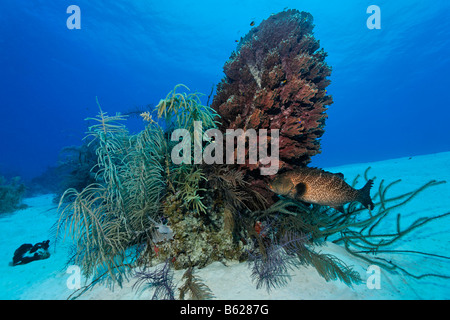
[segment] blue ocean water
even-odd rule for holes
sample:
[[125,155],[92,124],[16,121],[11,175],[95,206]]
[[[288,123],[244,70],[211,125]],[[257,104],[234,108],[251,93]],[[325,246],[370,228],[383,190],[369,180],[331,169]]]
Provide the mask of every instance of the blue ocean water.
[[[0,9],[0,148],[0,171],[4,175],[20,175],[28,179],[43,172],[47,167],[56,164],[61,147],[80,144],[86,130],[85,118],[97,114],[96,95],[104,110],[112,114],[151,104],[157,104],[178,82],[187,85],[191,90],[209,94],[212,85],[217,84],[223,76],[222,67],[236,46],[235,41],[250,30],[250,21],[257,23],[288,7],[310,12],[315,18],[315,35],[329,54],[327,61],[333,67],[332,84],[328,90],[335,100],[328,112],[329,116],[322,142],[322,154],[313,158],[313,164],[322,167],[446,151],[450,150],[450,133],[448,126],[450,97],[448,93],[450,68],[450,22],[447,18],[450,3],[445,0],[431,2],[422,0],[372,1],[354,0],[338,1],[182,1],[53,1],[45,0],[25,1],[4,0]],[[381,8],[381,29],[367,29],[367,7],[374,4]],[[68,30],[66,22],[70,15],[65,10],[75,3],[81,10],[81,29]],[[130,121],[129,127],[141,130],[141,123]]]
[[[237,46],[236,41],[250,30],[252,20],[257,25],[264,19],[287,8],[310,12],[314,16],[315,36],[328,53],[327,62],[333,69],[331,85],[327,89],[333,98],[321,143],[323,153],[313,158],[312,165],[327,168],[342,165],[450,151],[449,109],[450,40],[449,1],[400,0],[286,1],[260,0],[206,1],[144,0],[124,1],[36,0],[30,1],[2,0],[0,11],[0,176],[20,176],[26,181],[43,173],[48,167],[57,165],[60,151],[66,146],[80,145],[87,130],[86,118],[98,114],[97,97],[104,111],[111,115],[151,104],[156,105],[176,84],[183,83],[193,91],[204,92],[203,103],[212,89],[223,77],[223,66]],[[48,196],[25,199],[30,208],[15,215],[4,215],[0,224],[1,234],[7,239],[0,250],[0,273],[7,275],[0,281],[0,299],[21,297],[21,291],[31,283],[54,277],[48,273],[61,269],[66,260],[65,252],[54,253],[48,265],[29,264],[22,269],[6,267],[16,247],[25,242],[37,243],[47,238],[47,231],[56,219],[56,211]],[[380,164],[375,173],[379,177],[394,180],[404,177],[428,162],[433,164],[405,183],[397,193],[408,192],[431,180],[450,180],[445,165],[449,155],[440,159],[419,160],[415,156],[410,167],[399,173],[389,164]],[[402,212],[408,217],[401,221],[403,227],[421,216],[442,214],[448,210],[448,184],[437,191],[432,190]],[[423,243],[417,249],[447,256],[449,244],[445,223],[433,225],[417,238]],[[381,29],[369,29],[367,7],[374,4],[381,9]],[[68,29],[67,21],[71,14],[66,11],[70,5],[77,5],[81,11],[81,29]],[[448,297],[449,285],[437,279],[426,293],[431,297]],[[134,133],[144,128],[142,119],[129,119],[127,125]],[[342,172],[353,178],[366,165],[358,165],[355,169],[348,167]],[[49,290],[49,297],[68,297],[67,292],[55,293]],[[447,265],[437,268],[437,273],[448,271]],[[65,285],[65,275],[54,278]],[[413,291],[405,298],[416,297]],[[401,297],[403,293],[398,290],[395,297]]]

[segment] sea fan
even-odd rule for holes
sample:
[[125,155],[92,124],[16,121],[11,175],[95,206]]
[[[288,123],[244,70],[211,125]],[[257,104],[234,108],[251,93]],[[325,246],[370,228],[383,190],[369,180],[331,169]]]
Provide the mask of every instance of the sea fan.
[[332,255],[328,254],[323,254],[304,247],[302,250],[297,253],[298,261],[299,265],[312,265],[317,271],[326,281],[335,280],[340,280],[350,287],[354,284],[357,284],[361,282],[361,278],[358,272],[357,272],[336,257]]
[[338,279],[350,286],[361,282],[360,275],[350,267],[337,258],[331,255],[316,252],[307,246],[311,236],[293,232],[287,232],[277,241],[270,241],[266,240],[267,245],[262,247],[260,242],[259,251],[256,255],[250,253],[249,260],[252,270],[252,278],[256,281],[258,289],[264,286],[269,293],[271,289],[279,288],[287,284],[290,279],[289,270],[303,266],[312,265],[323,278],[327,281]]
[[180,289],[180,300],[184,300],[187,293],[188,293],[191,300],[208,300],[213,298],[214,296],[209,287],[203,283],[199,277],[194,274],[194,267],[189,267],[186,271],[182,277],[185,281],[184,285]]
[[289,270],[298,266],[298,264],[295,260],[296,256],[295,253],[303,248],[309,236],[290,232],[292,233],[286,233],[277,241],[271,241],[268,239],[259,239],[259,250],[255,253],[249,252],[249,261],[252,272],[251,277],[256,283],[257,290],[258,288],[265,287],[267,291],[281,287],[287,284],[290,279]]
[[162,267],[157,267],[153,270],[149,270],[145,269],[139,272],[136,272],[136,276],[138,279],[132,288],[137,290],[144,289],[142,286],[144,285],[148,288],[156,288],[151,300],[175,300],[175,294],[174,296],[175,286],[173,283],[173,272],[170,266],[169,260],[167,260]]

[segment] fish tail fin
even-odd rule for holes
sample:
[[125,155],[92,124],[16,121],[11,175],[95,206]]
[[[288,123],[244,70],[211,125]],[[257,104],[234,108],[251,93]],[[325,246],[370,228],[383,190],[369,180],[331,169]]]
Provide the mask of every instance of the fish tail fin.
[[372,210],[374,209],[374,204],[370,196],[370,191],[373,185],[373,180],[371,179],[369,180],[368,180],[364,187],[359,190],[359,192],[358,201],[364,205],[367,209]]

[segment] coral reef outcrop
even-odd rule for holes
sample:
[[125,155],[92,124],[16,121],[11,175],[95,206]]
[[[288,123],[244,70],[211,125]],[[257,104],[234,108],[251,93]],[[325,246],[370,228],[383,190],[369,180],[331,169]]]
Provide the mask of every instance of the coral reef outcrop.
[[0,175],[0,214],[4,213],[8,213],[27,208],[28,206],[22,203],[22,200],[26,192],[26,188],[24,184],[20,182],[21,178],[17,177],[12,178],[10,182],[7,182],[6,178]]
[[[332,98],[325,89],[330,83],[331,68],[324,62],[327,55],[313,35],[313,18],[311,14],[294,10],[287,10],[271,16],[252,29],[240,42],[237,49],[225,64],[224,69],[225,76],[218,85],[216,94],[211,105],[220,116],[221,125],[220,129],[279,129],[279,147],[280,171],[304,166],[309,163],[312,156],[320,153],[320,138],[324,132],[327,106],[333,103]],[[253,178],[253,186],[264,193],[264,188],[256,187],[263,185],[259,170],[254,170],[261,166],[260,162],[252,165],[247,162],[239,167]]]
[[[318,246],[326,240],[341,244],[353,255],[388,271],[401,272],[416,279],[432,276],[446,279],[450,276],[432,273],[413,274],[394,261],[377,255],[389,252],[418,254],[446,259],[450,258],[425,252],[395,249],[403,236],[433,220],[450,215],[450,213],[419,219],[405,228],[398,212],[395,232],[380,228],[388,215],[412,199],[425,188],[442,183],[434,180],[414,191],[389,197],[387,192],[398,180],[385,186],[381,179],[370,210],[353,201],[338,210],[317,204],[307,205],[294,199],[282,198],[274,204],[276,197],[266,186],[266,177],[260,173],[263,163],[226,164],[197,161],[197,154],[205,154],[221,144],[224,140],[203,139],[209,130],[223,129],[279,129],[281,172],[306,166],[312,156],[320,152],[320,138],[323,133],[326,107],[333,102],[325,90],[331,70],[324,61],[326,55],[312,35],[312,15],[291,9],[272,16],[250,31],[225,66],[225,77],[219,85],[212,106],[203,106],[197,93],[186,93],[187,87],[178,85],[149,112],[140,113],[147,124],[143,131],[131,135],[122,121],[127,118],[120,114],[110,116],[99,107],[99,115],[86,119],[92,122],[87,135],[88,146],[95,147],[94,181],[82,189],[70,188],[62,195],[58,209],[60,217],[54,227],[55,239],[70,236],[75,247],[67,264],[79,265],[84,276],[94,280],[71,294],[70,298],[77,298],[94,285],[104,280],[120,285],[131,278],[137,278],[134,288],[154,289],[153,299],[176,299],[176,288],[172,269],[186,269],[181,281],[185,282],[179,289],[179,298],[208,299],[214,294],[193,271],[216,261],[247,261],[256,287],[269,291],[285,285],[290,279],[289,270],[312,265],[326,281],[339,280],[350,286],[361,283],[362,279],[358,272],[332,254],[322,253]],[[363,176],[366,184],[371,186],[376,177],[369,177],[367,169]],[[354,189],[358,182],[358,175],[349,186]]]

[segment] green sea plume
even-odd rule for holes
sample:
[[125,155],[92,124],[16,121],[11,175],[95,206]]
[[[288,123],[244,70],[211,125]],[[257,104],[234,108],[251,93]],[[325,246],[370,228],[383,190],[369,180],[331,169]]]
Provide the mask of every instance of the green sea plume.
[[171,139],[171,132],[176,129],[185,129],[193,133],[194,121],[203,121],[203,131],[216,126],[216,115],[212,109],[201,104],[197,93],[176,92],[181,87],[188,90],[185,86],[179,85],[155,107],[156,122],[149,113],[141,115],[148,123],[143,131],[135,135],[130,135],[124,124],[126,117],[119,114],[112,116],[103,111],[98,101],[99,113],[96,117],[85,119],[95,123],[89,127],[86,137],[92,144],[95,140],[98,146],[96,150],[97,157],[95,182],[80,191],[73,189],[66,190],[60,199],[59,208],[60,217],[55,227],[56,238],[68,236],[73,239],[76,249],[69,262],[79,265],[87,278],[98,274],[98,269],[106,270],[101,274],[120,284],[130,275],[132,268],[139,265],[146,265],[154,255],[155,239],[155,231],[158,227],[158,221],[171,218],[170,215],[163,217],[164,200],[168,195],[184,204],[185,212],[205,213],[206,207],[200,193],[206,190],[200,186],[206,178],[199,165],[175,164],[170,160],[170,151],[175,143]]

